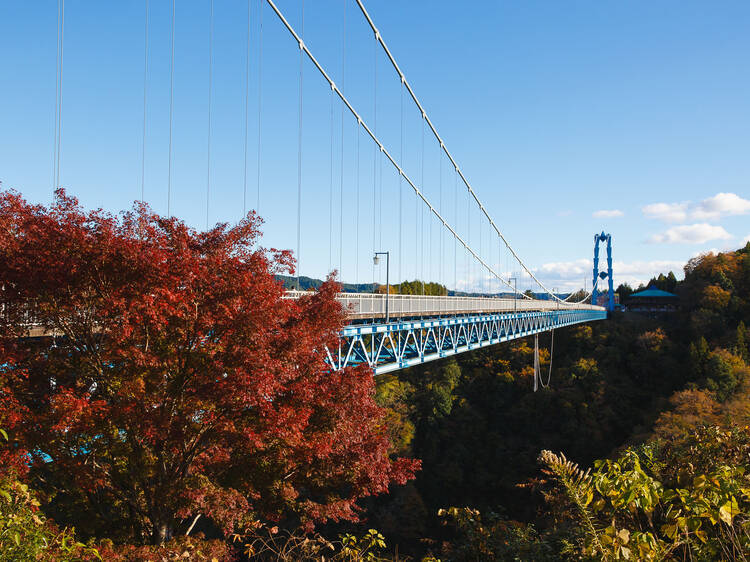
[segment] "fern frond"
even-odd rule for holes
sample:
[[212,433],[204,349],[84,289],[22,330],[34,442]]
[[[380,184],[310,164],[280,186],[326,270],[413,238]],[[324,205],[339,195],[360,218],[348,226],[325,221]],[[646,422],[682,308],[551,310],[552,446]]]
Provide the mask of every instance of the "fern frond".
[[551,473],[563,487],[569,500],[576,506],[587,534],[596,552],[606,556],[606,552],[600,539],[600,533],[595,524],[595,519],[589,507],[594,491],[593,480],[590,474],[590,469],[584,471],[575,463],[567,459],[563,453],[557,455],[547,450],[540,452],[539,461],[548,467]]

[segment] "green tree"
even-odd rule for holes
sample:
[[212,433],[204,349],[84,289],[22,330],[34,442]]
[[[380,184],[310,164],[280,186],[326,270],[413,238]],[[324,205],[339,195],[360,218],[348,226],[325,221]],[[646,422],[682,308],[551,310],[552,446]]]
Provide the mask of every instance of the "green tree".
[[[0,560],[51,560],[62,562],[68,562],[101,559],[98,550],[77,541],[73,530],[66,529],[60,530],[40,511],[40,503],[26,484],[20,481],[11,474],[6,474],[0,480]],[[7,441],[8,437],[5,431],[0,428],[0,438]]]
[[743,359],[743,361],[747,363],[750,358],[750,349],[748,349],[747,333],[747,329],[744,322],[741,321],[738,325],[735,336],[735,353]]
[[621,304],[635,291],[628,283],[623,283],[618,286],[616,292],[619,296]]
[[690,344],[688,352],[689,356],[689,364],[693,379],[699,379],[705,377],[706,375],[708,360],[710,352],[707,340],[702,335],[697,341]]
[[716,353],[712,353],[709,358],[706,368],[706,385],[708,389],[714,391],[719,401],[724,401],[730,397],[740,382],[736,376],[734,370],[724,354]]
[[750,552],[750,538],[743,530],[750,520],[750,497],[747,456],[741,465],[724,464],[722,455],[713,457],[705,472],[690,470],[695,451],[705,448],[715,450],[719,444],[724,447],[730,444],[747,450],[749,436],[747,429],[732,428],[729,432],[715,427],[703,427],[673,449],[666,450],[656,441],[637,450],[630,448],[615,460],[596,461],[593,470],[584,471],[561,455],[543,451],[540,456],[545,472],[556,486],[549,499],[564,498],[570,507],[569,515],[579,522],[581,533],[572,535],[581,555],[604,560],[634,559],[641,560],[715,560],[720,558],[745,559]]
[[676,288],[677,288],[678,282],[674,273],[671,270],[667,276],[666,281],[665,290],[669,292],[675,292]]

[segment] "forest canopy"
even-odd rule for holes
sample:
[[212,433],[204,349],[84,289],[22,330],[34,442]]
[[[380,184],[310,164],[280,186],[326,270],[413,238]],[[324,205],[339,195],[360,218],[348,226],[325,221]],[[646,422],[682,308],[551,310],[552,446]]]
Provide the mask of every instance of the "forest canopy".
[[[672,560],[746,559],[750,551],[750,244],[738,251],[702,255],[686,263],[683,281],[670,272],[653,278],[652,285],[680,296],[678,311],[656,317],[616,311],[608,320],[556,331],[540,336],[542,370],[551,376],[549,387],[532,392],[534,342],[524,338],[378,377],[362,368],[331,372],[318,350],[334,345],[346,317],[334,297],[340,286],[330,278],[303,299],[282,298],[294,266],[290,253],[260,247],[260,219],[252,214],[238,224],[196,232],[175,218],[160,217],[142,204],[119,216],[86,210],[61,190],[50,208],[27,203],[17,192],[0,192],[0,509],[0,558],[66,560],[321,560],[422,560],[429,561],[605,559]],[[403,294],[445,294],[445,286],[415,280],[391,288]]]

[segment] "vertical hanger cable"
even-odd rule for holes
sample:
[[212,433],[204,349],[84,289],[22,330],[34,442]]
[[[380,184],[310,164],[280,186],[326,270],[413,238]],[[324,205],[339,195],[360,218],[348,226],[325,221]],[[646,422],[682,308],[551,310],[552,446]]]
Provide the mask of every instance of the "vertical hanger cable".
[[63,76],[64,44],[65,0],[62,0],[59,4],[59,33],[58,56],[58,77],[57,100],[57,114],[56,161],[55,184],[56,189],[60,187],[61,151],[62,125]]
[[144,203],[145,193],[145,165],[146,143],[147,98],[148,59],[149,47],[149,0],[145,0],[145,17],[144,40],[144,67],[143,90],[143,116],[142,131],[141,178],[141,203]]
[[334,149],[334,109],[335,97],[334,90],[331,88],[330,109],[330,145],[329,182],[329,255],[328,272],[332,272],[333,262],[332,246],[333,240],[333,163],[334,159],[333,155]]
[[356,230],[355,241],[356,250],[355,254],[356,258],[355,271],[355,283],[359,285],[359,270],[360,248],[360,167],[360,133],[359,122],[356,122],[356,129],[357,140],[356,171],[356,222],[355,226]]
[[169,116],[168,168],[167,197],[167,216],[171,218],[171,192],[173,141],[173,121],[174,99],[174,68],[175,22],[176,0],[172,0],[171,35],[170,68],[170,93]]
[[[301,224],[302,202],[302,162],[303,118],[303,84],[304,52],[302,46],[302,42],[300,42],[299,55],[299,73],[298,128],[298,160],[297,164],[298,172],[297,207],[297,249],[296,256],[297,290],[301,290],[300,283],[301,255]],[[301,36],[304,40],[304,0],[301,0]]]
[[[373,256],[378,249],[376,241],[377,209],[377,159],[379,150],[377,145],[373,142],[373,204],[372,208],[373,214],[373,222],[372,245]],[[373,127],[376,135],[377,133],[377,78],[378,46],[377,35],[374,35],[373,54]],[[375,265],[373,260],[372,269],[372,278],[374,284],[376,277]]]
[[[420,263],[421,288],[422,295],[425,295],[424,259],[424,206],[421,204],[421,241],[420,245],[421,255]],[[425,125],[424,114],[422,117],[421,144],[421,155],[420,159],[421,163],[421,182],[422,189],[425,189],[424,177],[425,161]]]
[[212,113],[212,85],[213,63],[213,56],[214,0],[209,0],[209,30],[208,53],[208,100],[207,123],[207,160],[206,183],[206,228],[208,231],[209,223],[210,199],[211,143]]
[[[438,262],[439,268],[438,279],[440,283],[444,283],[443,272],[443,228],[439,228],[439,232],[440,238],[438,243],[439,249],[439,257]],[[442,151],[440,151],[438,155],[439,163],[439,191],[438,206],[441,216],[443,212],[442,201],[443,188],[442,181],[443,180],[442,173]]]
[[250,62],[250,56],[251,52],[250,48],[251,34],[251,0],[247,0],[247,16],[246,47],[245,51],[246,59],[245,88],[245,100],[244,139],[244,147],[243,156],[244,160],[243,173],[243,219],[247,214],[247,175],[248,153],[248,131],[249,109],[249,84]]
[[[400,291],[400,285],[402,278],[402,253],[403,231],[403,174],[399,173],[398,215],[399,222],[398,227],[398,271],[399,293]],[[399,158],[401,167],[403,167],[404,139],[404,121],[403,98],[403,81],[400,87],[400,154]]]
[[52,154],[52,175],[51,182],[53,189],[53,197],[57,187],[57,153],[58,131],[59,94],[60,70],[60,30],[61,8],[61,0],[57,1],[57,11],[56,28],[57,36],[56,49],[55,68],[56,72],[55,77],[55,90],[54,113],[54,119],[53,124],[54,128]]
[[256,213],[260,213],[261,176],[261,167],[262,161],[261,157],[262,137],[262,81],[263,75],[262,71],[263,53],[263,12],[264,0],[259,0],[259,12],[258,16],[259,24],[258,42],[259,40],[258,57],[258,104],[257,127],[257,161],[256,170],[257,174],[256,187],[257,191],[256,206]]
[[[339,279],[343,281],[343,247],[344,243],[343,236],[344,195],[344,123],[346,107],[342,100],[341,105],[341,147],[340,170],[340,202],[339,225]],[[342,89],[345,88],[346,40],[346,15],[347,1],[343,0],[342,44]]]

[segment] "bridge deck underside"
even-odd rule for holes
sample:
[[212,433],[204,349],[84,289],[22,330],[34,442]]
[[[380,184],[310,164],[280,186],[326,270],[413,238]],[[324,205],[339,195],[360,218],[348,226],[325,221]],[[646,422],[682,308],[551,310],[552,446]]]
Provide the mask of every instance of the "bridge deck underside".
[[338,350],[327,350],[329,363],[337,369],[363,364],[370,366],[376,375],[390,372],[491,345],[524,337],[538,333],[577,324],[606,319],[606,311],[598,307],[582,309],[569,309],[481,314],[471,314],[384,323],[377,319],[371,324],[352,324],[342,330]]

